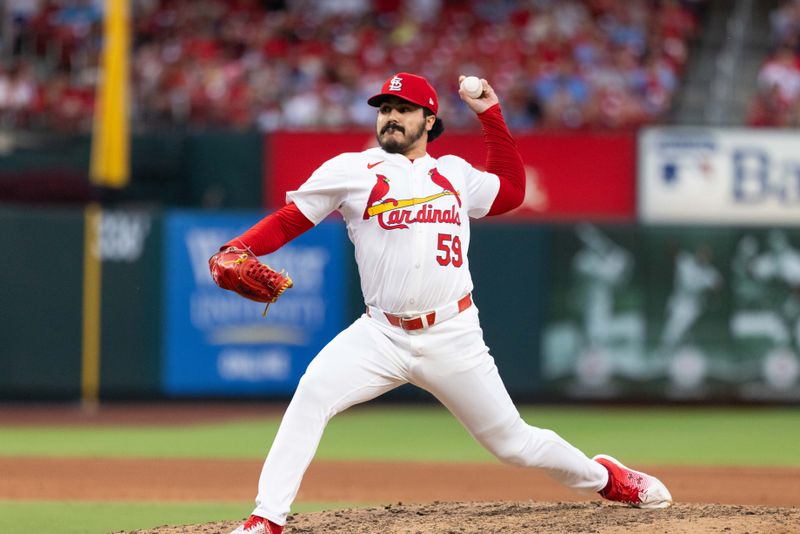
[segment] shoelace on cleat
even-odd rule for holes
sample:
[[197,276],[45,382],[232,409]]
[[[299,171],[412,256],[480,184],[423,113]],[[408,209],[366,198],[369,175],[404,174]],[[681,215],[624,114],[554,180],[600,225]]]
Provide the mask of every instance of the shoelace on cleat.
[[267,532],[270,532],[270,528],[266,520],[260,517],[252,514],[244,524],[242,528],[246,531],[259,526],[264,525]]
[[603,496],[612,500],[632,504],[637,504],[641,503],[640,493],[644,491],[645,487],[645,481],[643,476],[630,472],[624,472],[624,481],[613,475],[611,479],[611,486]]

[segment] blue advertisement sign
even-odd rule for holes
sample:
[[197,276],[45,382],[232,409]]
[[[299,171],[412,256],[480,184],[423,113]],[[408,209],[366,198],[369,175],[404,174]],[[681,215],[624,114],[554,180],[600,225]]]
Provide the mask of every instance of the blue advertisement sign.
[[263,305],[216,287],[209,273],[208,260],[224,242],[240,234],[260,219],[260,213],[210,213],[186,211],[169,211],[165,221],[165,263],[163,365],[163,387],[166,394],[236,396],[279,395],[292,393],[308,364],[320,349],[344,327],[344,234],[342,223],[324,222],[261,260],[277,270],[285,269],[294,280],[294,287],[287,290],[262,318]]

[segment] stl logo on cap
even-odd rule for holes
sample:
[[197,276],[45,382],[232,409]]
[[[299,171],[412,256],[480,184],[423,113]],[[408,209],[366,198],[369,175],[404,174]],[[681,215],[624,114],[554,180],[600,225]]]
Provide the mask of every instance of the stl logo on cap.
[[389,90],[392,91],[402,91],[402,80],[404,80],[397,75],[395,75],[390,81],[389,86]]
[[380,107],[381,103],[388,97],[395,96],[419,106],[428,108],[434,114],[438,114],[438,98],[436,92],[430,84],[424,77],[410,73],[404,72],[400,72],[385,81],[382,87],[381,92],[371,97],[367,101],[369,105],[376,107]]

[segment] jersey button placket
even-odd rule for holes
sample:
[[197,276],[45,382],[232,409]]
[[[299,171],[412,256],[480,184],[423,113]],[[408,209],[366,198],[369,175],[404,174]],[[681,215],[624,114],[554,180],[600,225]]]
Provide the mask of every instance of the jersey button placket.
[[[410,276],[412,282],[410,285],[412,293],[408,304],[414,309],[421,311],[418,307],[419,302],[414,297],[421,294],[423,282],[423,274],[421,268],[425,251],[425,233],[424,224],[416,221],[413,225],[413,242],[411,263],[415,267]],[[418,198],[424,196],[422,184],[418,183],[419,177],[423,174],[420,166],[411,164],[410,173],[411,192],[413,198]],[[422,208],[418,204],[415,208]]]
[[[415,233],[416,231],[417,240],[421,245],[423,249],[421,254],[424,254],[424,241],[425,243],[424,229],[422,224],[416,224]],[[420,269],[421,265],[421,261],[419,257],[418,258],[414,265],[415,269]]]

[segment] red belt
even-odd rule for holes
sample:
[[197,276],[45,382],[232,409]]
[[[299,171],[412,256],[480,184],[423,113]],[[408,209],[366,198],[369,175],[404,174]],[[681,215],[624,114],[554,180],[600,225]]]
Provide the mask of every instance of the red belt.
[[[437,312],[433,311],[413,318],[408,318],[383,312],[390,325],[411,331],[435,325]],[[451,316],[458,314],[469,308],[472,305],[471,294],[468,294],[457,301],[457,312]],[[367,313],[369,316],[369,309]]]

